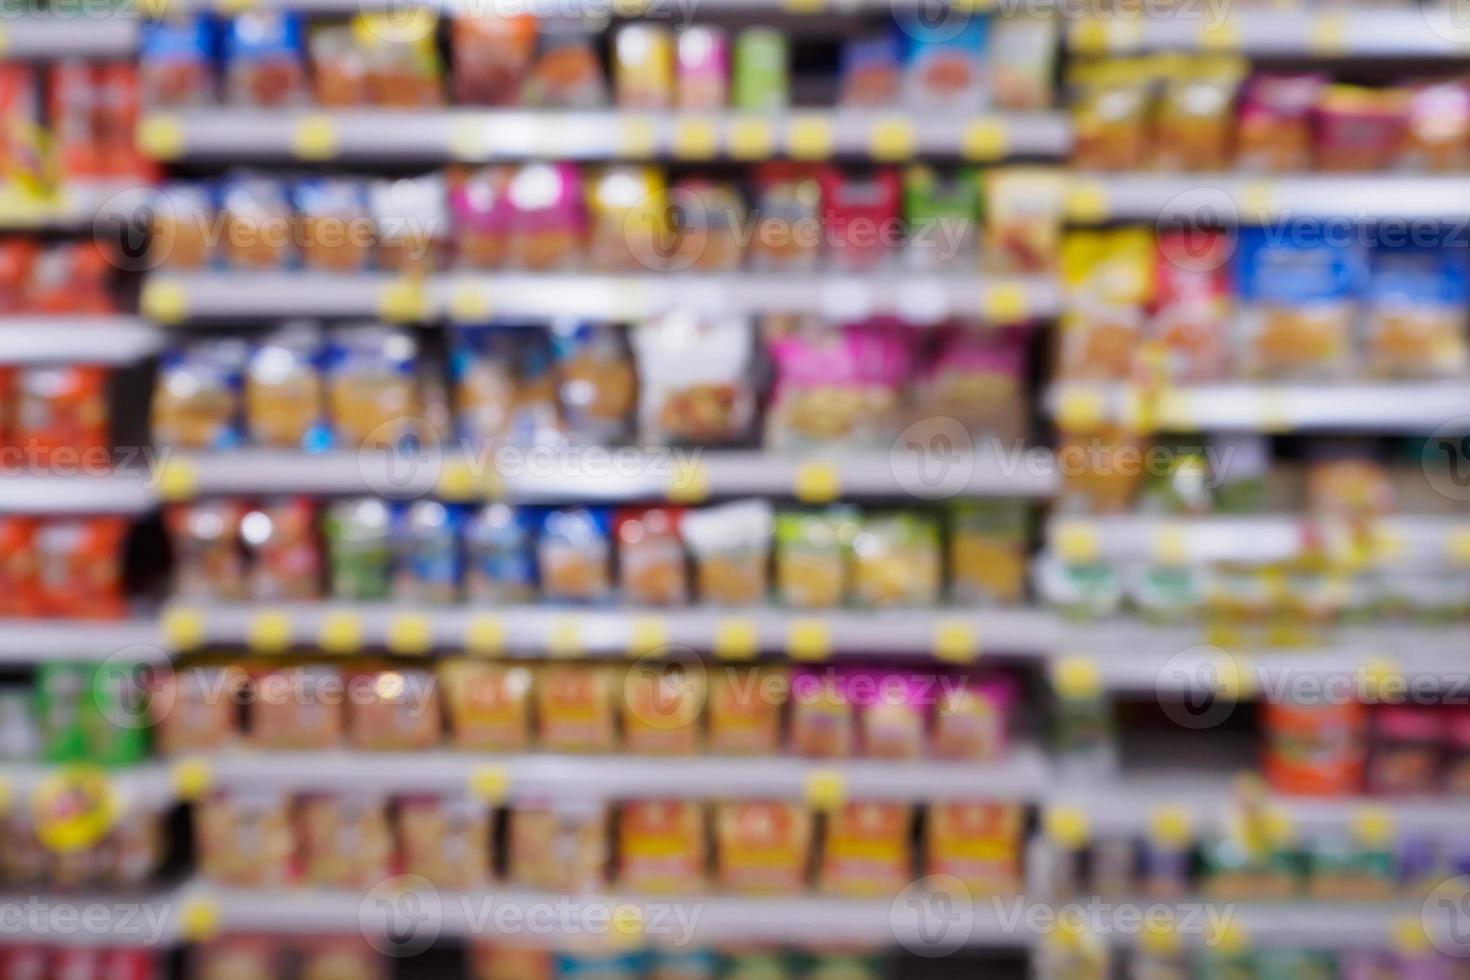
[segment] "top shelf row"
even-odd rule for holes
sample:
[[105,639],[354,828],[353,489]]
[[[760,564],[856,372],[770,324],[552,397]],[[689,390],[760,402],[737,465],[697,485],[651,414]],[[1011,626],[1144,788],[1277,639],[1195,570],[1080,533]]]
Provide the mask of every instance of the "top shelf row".
[[[1213,4],[1186,4],[1169,14],[1069,17],[1066,36],[1067,47],[1078,54],[1130,53],[1163,50],[1235,51],[1259,57],[1462,58],[1470,44],[1470,23],[1456,17],[1453,3],[1349,11],[1338,8],[1282,10],[1275,6],[1229,10],[1228,16]],[[144,14],[158,3],[135,4],[132,18],[120,13],[105,17],[33,16],[9,20],[0,27],[0,53],[10,59],[123,56],[137,49]],[[817,15],[834,13],[889,12],[918,5],[917,0],[707,0],[702,10],[715,13],[778,12]],[[402,0],[180,0],[179,7],[235,13],[256,7],[290,9],[315,14],[346,14],[399,8]],[[514,6],[529,13],[647,16],[687,16],[672,0],[565,0],[555,4],[524,3]],[[485,9],[459,0],[427,0],[415,5],[448,13]],[[999,6],[991,0],[951,0],[952,17]]]

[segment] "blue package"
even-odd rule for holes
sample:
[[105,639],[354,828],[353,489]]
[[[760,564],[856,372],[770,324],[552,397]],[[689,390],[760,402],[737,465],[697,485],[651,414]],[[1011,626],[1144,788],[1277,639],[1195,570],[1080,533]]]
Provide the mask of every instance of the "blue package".
[[233,105],[267,107],[302,104],[307,101],[304,38],[301,15],[285,12],[254,12],[240,15],[230,22],[224,41],[228,101]]
[[161,360],[152,416],[154,440],[164,446],[193,449],[229,449],[237,447],[243,440],[241,400],[248,349],[243,341],[231,338],[199,341],[165,353]]
[[893,105],[898,100],[902,53],[898,38],[890,33],[876,37],[852,39],[843,46],[840,64],[840,88],[839,101],[841,105],[869,107]]
[[897,37],[903,51],[904,70],[903,87],[904,101],[916,109],[954,111],[971,111],[980,109],[988,102],[990,86],[986,64],[989,24],[987,18],[966,12],[959,16],[946,16],[934,21],[913,14],[897,18]]
[[407,453],[416,452],[425,434],[418,413],[417,386],[418,342],[412,330],[372,323],[343,326],[333,330],[322,361],[334,438],[338,445],[356,449],[381,449]]
[[718,973],[716,956],[711,952],[706,950],[684,950],[680,951],[655,949],[649,953],[649,975],[662,980],[714,980]]
[[218,258],[225,267],[242,270],[276,270],[295,267],[298,257],[294,245],[294,218],[287,186],[278,179],[247,171],[236,171],[226,175],[219,184],[218,197],[222,235]]
[[463,508],[430,500],[421,500],[395,507],[393,522],[394,569],[393,594],[395,599],[427,603],[446,604],[458,601],[463,564],[460,548],[460,530],[464,521]]
[[556,400],[555,357],[545,328],[499,323],[481,326],[459,328],[454,331],[450,361],[450,377],[453,382],[457,436],[473,448],[489,445],[524,447],[555,444],[561,441],[560,411]]
[[210,14],[198,14],[191,17],[148,20],[143,24],[140,42],[140,56],[146,62],[210,60],[216,51],[218,22]]
[[499,503],[487,505],[466,518],[464,525],[466,560],[466,591],[469,602],[506,605],[533,601],[536,591],[536,571],[534,545],[540,517],[533,512]]
[[1470,366],[1470,358],[1464,326],[1466,305],[1470,305],[1470,284],[1467,280],[1463,242],[1446,241],[1436,244],[1377,244],[1370,256],[1370,279],[1367,292],[1366,353],[1367,368],[1373,375],[1405,378],[1462,376]]
[[1366,251],[1354,242],[1332,243],[1319,234],[1298,233],[1287,227],[1241,228],[1236,252],[1235,275],[1240,306],[1241,372],[1249,377],[1315,378],[1347,376],[1353,368],[1353,332],[1357,304],[1366,286]]
[[604,601],[612,596],[610,516],[606,508],[573,507],[546,511],[542,518],[537,546],[537,563],[543,595],[546,599],[580,602]]
[[555,974],[558,980],[640,980],[647,974],[642,952],[623,953],[582,954],[562,953],[557,955],[555,963]]
[[218,23],[210,14],[200,14],[190,17],[146,20],[141,28],[139,77],[141,101],[151,108],[210,105],[215,101],[213,87],[215,74],[212,67],[218,45]]
[[332,448],[332,433],[325,420],[321,373],[323,350],[320,332],[314,323],[297,321],[285,325],[267,335],[252,353],[246,371],[246,422],[251,444],[262,447],[299,448],[315,453]]

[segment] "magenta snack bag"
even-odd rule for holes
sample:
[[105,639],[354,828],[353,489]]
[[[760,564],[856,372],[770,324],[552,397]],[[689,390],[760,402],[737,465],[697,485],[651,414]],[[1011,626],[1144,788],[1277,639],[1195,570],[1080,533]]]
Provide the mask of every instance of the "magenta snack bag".
[[575,165],[563,162],[526,164],[518,170],[509,185],[510,222],[509,263],[516,268],[540,271],[572,268],[581,262],[586,236],[586,216],[580,176]]
[[960,421],[972,435],[986,434],[1002,439],[1019,439],[1025,430],[1023,382],[1025,367],[1025,334],[1020,330],[971,329],[956,323],[941,330],[931,356],[920,370],[910,417],[916,420],[950,418]]
[[932,739],[932,755],[942,759],[981,761],[1000,758],[1007,749],[1010,713],[1016,694],[1015,686],[1011,679],[1002,677],[982,681],[951,676],[940,688],[934,714],[935,721]]
[[509,193],[514,170],[504,166],[491,166],[477,170],[453,187],[449,196],[449,205],[454,234],[457,259],[462,268],[493,269],[501,267],[506,261],[511,236],[512,206]]
[[775,368],[773,399],[767,422],[768,441],[775,448],[785,449],[833,446],[846,448],[885,445],[897,430],[904,383],[913,362],[913,331],[894,321],[871,321],[838,329],[800,330],[769,338],[768,345]]

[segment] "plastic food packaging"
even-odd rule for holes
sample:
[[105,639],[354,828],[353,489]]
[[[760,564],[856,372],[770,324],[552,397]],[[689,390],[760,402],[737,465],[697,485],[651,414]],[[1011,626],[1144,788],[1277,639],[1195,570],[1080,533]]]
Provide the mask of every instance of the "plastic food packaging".
[[484,662],[470,659],[452,659],[440,664],[439,675],[454,743],[457,748],[493,752],[517,752],[526,750],[530,741],[531,711],[535,673],[525,665]]
[[674,311],[661,318],[634,326],[632,338],[639,378],[639,427],[644,439],[661,444],[722,445],[737,441],[748,431],[755,413],[755,396],[751,375],[754,341],[752,326],[744,319],[701,320],[687,311]]
[[295,322],[288,324],[266,336],[252,354],[246,367],[244,387],[247,430],[251,444],[264,447],[323,449],[329,443],[330,435],[324,421],[325,394],[319,367],[322,351],[320,334],[312,323]]
[[484,106],[513,106],[519,103],[522,87],[530,71],[535,51],[537,31],[536,18],[529,14],[502,16],[491,11],[475,16],[456,16],[452,19],[453,81],[456,104]]
[[823,171],[820,179],[829,262],[833,268],[852,271],[872,269],[895,256],[894,244],[900,232],[900,178],[895,170],[884,168],[862,177],[840,174],[832,170]]
[[990,25],[989,52],[994,105],[1011,110],[1042,110],[1051,106],[1055,56],[1057,49],[1057,19],[1045,13],[1026,15],[1013,15],[995,18]]
[[505,605],[529,601],[536,592],[536,567],[532,541],[534,533],[532,516],[503,504],[489,504],[468,519],[464,530],[466,555],[465,591],[470,602]]
[[537,163],[521,166],[509,185],[509,199],[511,207],[508,258],[511,266],[534,271],[562,270],[575,267],[582,261],[587,231],[580,177],[574,165]]
[[607,511],[603,509],[572,508],[550,511],[544,517],[537,547],[539,575],[544,596],[551,601],[603,601],[611,596],[611,546]]
[[844,679],[852,700],[857,703],[860,753],[865,758],[895,759],[919,759],[926,755],[929,718],[927,698],[936,687],[932,679],[896,672],[854,670],[846,673]]
[[1149,233],[1141,228],[1102,232],[1078,232],[1069,235],[1063,244],[1062,274],[1071,302],[1061,329],[1058,375],[1071,380],[1100,381],[1121,381],[1129,379],[1135,369],[1144,322],[1144,308],[1153,295],[1154,243]]
[[678,109],[685,111],[719,111],[727,106],[730,70],[730,57],[728,37],[722,28],[710,26],[692,25],[677,33],[677,84],[675,88]]
[[1155,114],[1153,140],[1153,163],[1158,168],[1209,171],[1229,169],[1234,156],[1233,138],[1235,130],[1234,104],[1239,87],[1249,67],[1242,58],[1228,56],[1185,58],[1165,57],[1163,64],[1163,91]]
[[663,26],[634,22],[619,29],[613,43],[613,71],[616,102],[621,109],[668,109],[674,103],[674,59],[675,41],[673,32]]
[[1311,166],[1313,151],[1312,114],[1327,80],[1323,74],[1259,74],[1250,79],[1243,91],[1238,118],[1236,163],[1242,169],[1281,172],[1304,170]]
[[736,894],[786,896],[802,892],[806,887],[814,834],[812,813],[804,807],[789,803],[752,801],[721,803],[715,806],[714,827],[716,862],[716,883],[719,888]]
[[419,500],[397,509],[393,519],[393,571],[392,594],[395,599],[428,604],[449,604],[458,601],[463,568],[460,541],[463,521],[461,510],[432,500]]
[[498,269],[506,263],[510,242],[511,210],[509,191],[515,169],[507,166],[492,166],[478,169],[462,177],[450,188],[449,207],[453,219],[456,261],[460,266],[475,269]]
[[1353,359],[1352,330],[1356,299],[1366,272],[1363,253],[1351,244],[1339,248],[1324,242],[1313,244],[1272,240],[1268,229],[1249,228],[1240,232],[1236,255],[1235,275],[1240,305],[1241,370],[1249,377],[1342,377],[1350,371]]
[[248,12],[240,14],[230,21],[225,33],[224,46],[226,97],[231,105],[270,108],[302,105],[307,101],[308,93],[305,68],[305,48],[300,15],[293,13],[265,12]]
[[900,40],[904,47],[903,98],[910,107],[927,111],[954,112],[960,113],[978,111],[989,101],[991,84],[985,58],[989,21],[986,17],[944,18],[934,24],[923,18],[906,16],[899,19]]
[[155,739],[158,750],[163,755],[209,752],[235,747],[239,743],[241,734],[238,724],[238,707],[249,679],[243,669],[233,665],[201,665],[178,671],[161,672],[151,693],[150,702],[156,715]]
[[1026,522],[1025,506],[1017,501],[956,502],[950,509],[948,561],[952,598],[963,606],[1016,605],[1025,598],[1026,557],[1025,546]]
[[725,606],[753,605],[763,601],[769,590],[768,571],[773,521],[771,505],[762,499],[736,502],[684,512],[679,529],[694,563],[696,596],[701,603]]
[[679,529],[681,515],[677,510],[668,508],[652,508],[644,510],[626,510],[618,512],[614,523],[618,552],[618,569],[621,594],[626,601],[640,605],[685,605],[689,598],[688,577]]
[[1446,731],[1446,717],[1439,706],[1423,705],[1379,705],[1371,713],[1372,741],[1365,770],[1367,791],[1374,794],[1408,796],[1430,794],[1437,791]]
[[623,804],[619,814],[619,886],[635,894],[687,894],[701,892],[706,885],[707,837],[703,805],[699,802],[654,800]]
[[383,271],[418,275],[431,273],[444,267],[449,241],[445,186],[441,175],[432,173],[421,177],[373,181],[369,188],[369,204],[377,231],[377,263]]
[[314,501],[307,497],[269,499],[241,519],[241,533],[250,556],[251,597],[257,600],[315,600],[321,597],[322,558],[314,526],[316,509]]
[[326,666],[291,666],[272,669],[263,667],[253,671],[251,688],[256,696],[249,712],[249,737],[252,747],[263,750],[289,750],[328,749],[340,747],[344,740],[346,721],[341,699],[345,683],[341,670]]
[[609,858],[608,848],[609,822],[607,809],[598,803],[552,809],[516,807],[510,811],[508,841],[509,877],[514,884],[559,893],[577,894],[603,889]]
[[1406,106],[1405,92],[1395,89],[1372,89],[1346,85],[1329,85],[1320,93],[1315,112],[1315,143],[1313,161],[1315,169],[1326,171],[1374,171],[1390,168],[1398,158],[1405,140]]
[[422,876],[437,888],[458,892],[467,892],[486,887],[490,883],[493,853],[492,814],[478,801],[452,798],[410,797],[399,802],[396,821],[403,874]]
[[475,446],[497,445],[532,446],[561,441],[561,426],[552,346],[546,332],[533,328],[493,325],[482,328],[463,328],[455,332],[450,367],[460,437]]
[[1278,792],[1296,795],[1337,796],[1352,794],[1360,789],[1364,770],[1364,709],[1360,703],[1304,703],[1276,702],[1264,706],[1263,719],[1267,739],[1263,767],[1267,781]]
[[606,667],[581,664],[554,664],[543,668],[535,686],[539,745],[549,751],[598,753],[612,751],[616,746],[616,705],[618,684],[623,674]]
[[363,55],[365,88],[370,105],[406,109],[439,106],[443,101],[443,67],[440,62],[436,43],[437,13],[423,6],[377,14],[359,14],[352,22],[353,40]]
[[323,108],[351,108],[371,104],[367,83],[367,60],[365,51],[359,46],[351,26],[344,24],[320,24],[310,28],[308,43],[312,63],[315,103]]
[[26,303],[30,310],[43,314],[73,314],[106,315],[115,311],[108,281],[112,270],[109,259],[99,244],[90,242],[54,244],[39,253],[32,268]]
[[674,661],[660,664],[640,663],[630,668],[623,681],[622,730],[626,751],[636,755],[687,755],[699,752],[703,744],[703,710],[707,701],[706,674],[702,668]]
[[982,242],[982,263],[994,272],[1041,273],[1055,269],[1061,239],[1063,174],[1057,169],[1016,167],[985,170],[983,174],[985,211]]
[[983,681],[966,678],[954,684],[941,684],[942,695],[935,708],[930,750],[936,758],[977,761],[995,760],[1004,757],[1008,744],[1009,717],[1015,697],[1015,688],[1005,678]]
[[738,110],[757,112],[770,112],[785,109],[790,102],[789,51],[786,35],[774,29],[763,27],[751,27],[740,31],[735,37],[731,97],[732,107]]
[[544,18],[537,24],[541,31],[537,46],[538,51],[529,76],[522,88],[522,102],[529,107],[554,108],[592,108],[607,104],[608,95],[601,64],[593,43],[594,39],[578,21],[563,22]]
[[1463,376],[1470,368],[1465,325],[1467,308],[1470,304],[1470,282],[1463,264],[1456,257],[1465,241],[1461,238],[1423,246],[1410,244],[1394,247],[1379,244],[1370,252],[1365,319],[1366,339],[1364,354],[1367,370],[1374,375],[1398,378]]
[[215,260],[215,246],[208,228],[216,219],[212,184],[172,182],[159,189],[155,205],[151,210],[151,232],[148,259],[150,265],[167,263],[172,270],[201,270]]
[[358,890],[369,889],[390,875],[393,843],[384,800],[370,796],[341,796],[311,795],[301,801],[299,820],[302,851],[302,881],[310,886]]
[[972,896],[1003,896],[1021,891],[1021,865],[1023,813],[1018,805],[1007,803],[936,803],[928,807],[923,851],[926,873],[951,875],[961,881]]
[[851,542],[852,583],[851,598],[859,606],[876,608],[898,606],[929,607],[938,603],[942,580],[942,567],[938,527],[931,519],[913,514],[867,516],[861,523]]
[[1399,163],[1408,169],[1444,172],[1462,171],[1470,167],[1470,83],[1463,79],[1423,82],[1413,87],[1408,96],[1407,127]]
[[169,351],[162,357],[152,405],[151,426],[154,439],[159,445],[189,449],[229,449],[240,444],[242,437],[242,390],[249,351],[243,341],[232,339],[214,339],[194,342],[182,348]]
[[1223,232],[1192,230],[1162,234],[1158,237],[1155,267],[1155,309],[1145,328],[1145,343],[1157,346],[1161,353],[1165,377],[1172,382],[1193,382],[1214,380],[1229,375],[1233,368],[1228,334],[1231,305],[1226,273],[1233,241]]
[[174,506],[165,511],[165,519],[175,564],[174,594],[181,598],[201,598],[230,601],[242,600],[249,596],[241,534],[241,522],[246,512],[245,504],[227,499]]
[[741,196],[731,183],[697,177],[679,179],[670,194],[666,211],[678,233],[671,242],[661,242],[654,256],[663,256],[662,266],[672,271],[688,269],[707,272],[733,271],[741,267],[744,256],[745,242],[743,229],[746,213]]
[[667,234],[665,210],[669,199],[661,173],[655,166],[608,166],[590,178],[588,202],[591,217],[589,257],[592,268],[608,271],[644,271],[657,268]]
[[905,429],[906,436],[914,440],[914,445],[938,448],[953,436],[945,430],[952,420],[961,423],[976,443],[987,438],[1017,445],[1023,438],[1028,423],[1023,378],[1025,371],[1025,335],[1019,331],[997,331],[978,329],[969,324],[957,324],[937,331],[928,359],[920,366],[911,401],[910,416],[916,420]]
[[708,674],[708,752],[714,755],[772,755],[780,750],[782,713],[790,692],[790,674],[785,667],[763,665],[746,667],[728,666]]
[[128,527],[121,517],[93,517],[88,518],[48,520],[37,527],[32,538],[35,560],[36,599],[41,614],[56,617],[84,619],[114,619],[122,617],[126,611],[123,589],[123,549]]
[[842,604],[849,591],[849,568],[848,553],[858,529],[856,515],[850,510],[834,508],[825,512],[789,512],[778,514],[775,521],[776,563],[776,589],[781,604],[795,608],[832,608]]
[[197,805],[195,831],[201,872],[206,879],[221,884],[245,888],[267,889],[287,887],[297,878],[298,869],[294,860],[297,842],[290,818],[288,801],[283,794],[266,792],[238,793],[208,797]]
[[340,327],[331,332],[323,367],[334,438],[338,444],[354,450],[377,449],[399,449],[404,438],[415,435],[414,426],[420,412],[416,379],[418,341],[411,331],[369,323]]
[[[1134,168],[1147,157],[1149,146],[1149,112],[1152,88],[1152,64],[1146,59],[1131,58],[1076,63],[1068,69],[1068,86],[1072,91],[1072,118],[1075,131],[1072,161],[1076,167],[1100,170],[1120,170]],[[996,196],[987,193],[987,201],[997,201]]]
[[248,174],[228,175],[220,185],[220,214],[224,231],[223,258],[228,267],[235,270],[278,270],[290,267],[296,260],[292,231],[295,220],[285,187],[279,180]]
[[850,108],[876,108],[892,106],[899,102],[902,80],[901,53],[898,36],[891,32],[875,36],[851,39],[844,43],[841,54],[838,105]]
[[332,178],[303,179],[294,185],[293,192],[303,263],[307,269],[338,273],[364,271],[370,267],[375,245],[365,186],[358,181]]
[[334,599],[352,602],[381,601],[390,598],[392,561],[390,512],[386,503],[376,497],[335,501],[327,509],[323,522],[323,533],[330,572],[331,594]]
[[168,18],[147,19],[143,25],[139,71],[143,102],[151,108],[177,108],[207,105],[214,103],[214,77],[210,63],[215,46],[214,30],[216,21],[210,15],[202,13],[178,19]]
[[857,739],[857,709],[849,695],[845,677],[830,670],[803,670],[792,672],[790,690],[791,708],[789,718],[791,748],[796,755],[812,758],[849,758],[855,754]]
[[849,898],[875,898],[892,896],[913,880],[914,868],[910,842],[913,818],[912,808],[906,805],[885,803],[848,803],[836,810],[828,820],[819,874],[819,888],[826,894]]
[[949,178],[943,178],[927,165],[913,165],[903,172],[902,214],[907,225],[906,264],[915,270],[932,271],[956,268],[973,269],[978,259],[978,227],[980,211],[980,182],[976,172],[964,167]]
[[436,676],[430,671],[393,669],[360,673],[352,679],[371,696],[354,700],[349,713],[349,735],[353,748],[370,751],[420,751],[438,746],[442,740],[443,727]]
[[748,247],[754,268],[765,270],[814,271],[822,253],[823,203],[821,193],[822,168],[785,160],[760,164],[755,171],[756,194],[755,223]]
[[111,461],[107,394],[109,373],[105,368],[89,366],[23,366],[16,369],[14,377],[14,413],[12,425],[12,443],[26,464],[44,469],[51,466],[109,466]]
[[838,331],[804,323],[789,331],[767,330],[767,347],[776,372],[766,420],[766,445],[774,449],[796,451],[818,447],[887,447],[899,429],[902,387],[911,373],[913,336],[909,328],[889,320],[847,325]]

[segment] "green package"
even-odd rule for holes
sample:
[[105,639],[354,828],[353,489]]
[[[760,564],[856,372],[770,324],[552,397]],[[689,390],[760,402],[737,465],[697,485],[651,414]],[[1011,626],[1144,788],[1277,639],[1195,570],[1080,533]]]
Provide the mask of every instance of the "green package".
[[974,171],[963,167],[952,179],[942,179],[930,166],[916,165],[905,170],[903,182],[903,210],[908,232],[908,253],[911,264],[921,268],[935,268],[957,261],[972,259],[977,255],[977,231],[980,209],[980,183]]
[[89,670],[85,665],[69,663],[44,663],[37,669],[35,677],[35,715],[40,732],[40,756],[43,761],[51,763],[79,762],[86,758],[87,740],[83,720],[89,682]]
[[391,593],[391,564],[390,517],[386,504],[376,499],[340,501],[330,508],[324,522],[333,598],[345,601],[374,601],[388,599]]
[[148,699],[152,667],[146,664],[109,662],[96,666],[88,675],[89,695],[81,713],[81,723],[85,738],[87,758],[93,763],[109,767],[135,764],[148,756],[150,723]]
[[789,51],[785,35],[771,28],[756,27],[740,31],[735,40],[733,61],[732,104],[735,109],[749,111],[776,111],[786,108],[790,102]]

